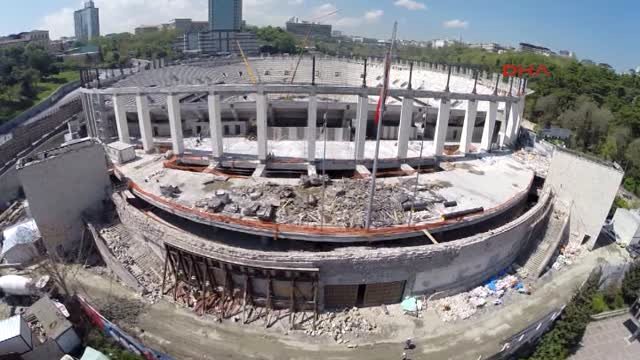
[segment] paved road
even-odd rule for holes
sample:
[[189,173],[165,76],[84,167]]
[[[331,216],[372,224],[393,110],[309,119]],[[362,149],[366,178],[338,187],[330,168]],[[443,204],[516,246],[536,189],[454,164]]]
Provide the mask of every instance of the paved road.
[[[382,336],[358,340],[358,348],[352,349],[335,343],[329,337],[309,337],[298,332],[286,335],[284,329],[277,325],[267,330],[260,325],[252,326],[239,324],[229,321],[220,324],[199,317],[189,310],[178,307],[164,300],[152,306],[138,318],[135,327],[144,329],[144,334],[137,334],[149,345],[180,359],[323,359],[399,359],[402,352],[401,342],[408,337],[415,339],[418,346],[411,354],[411,359],[478,359],[479,355],[488,356],[499,350],[505,340],[569,300],[574,291],[586,278],[595,265],[605,260],[612,263],[620,263],[626,260],[624,252],[613,245],[592,252],[570,267],[557,273],[538,287],[532,295],[513,303],[467,320],[444,324],[433,311],[427,311],[422,318],[417,319],[393,312],[385,324],[376,322],[385,329]],[[104,298],[113,295],[133,297],[133,293],[116,283],[81,269],[71,284],[90,299]]]
[[640,359],[640,341],[636,340],[630,343],[626,340],[632,333],[635,328],[629,314],[615,317],[590,323],[587,328],[581,343],[582,347],[569,359],[574,360],[635,360]]

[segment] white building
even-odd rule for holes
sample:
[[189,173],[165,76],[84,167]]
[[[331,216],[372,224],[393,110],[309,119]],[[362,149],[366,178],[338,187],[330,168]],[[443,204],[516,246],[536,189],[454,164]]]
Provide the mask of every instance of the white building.
[[622,208],[618,208],[616,211],[612,220],[612,225],[615,236],[617,242],[625,246],[637,244],[640,240],[640,211],[637,209],[631,210]]

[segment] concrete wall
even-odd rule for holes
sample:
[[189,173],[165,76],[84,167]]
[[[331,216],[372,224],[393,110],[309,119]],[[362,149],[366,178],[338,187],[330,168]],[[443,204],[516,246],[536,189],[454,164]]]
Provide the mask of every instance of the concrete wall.
[[616,241],[624,245],[636,244],[636,243],[640,242],[640,215],[636,212],[622,208],[618,208],[616,211],[612,220],[612,224],[616,237]]
[[241,248],[202,238],[158,220],[130,205],[119,193],[112,196],[121,221],[133,234],[141,234],[159,246],[168,243],[185,250],[221,260],[245,265],[266,268],[305,268],[316,267],[320,269],[320,285],[362,284],[401,281],[406,281],[405,294],[432,293],[442,291],[453,293],[475,286],[511,264],[528,241],[532,226],[545,214],[550,202],[546,194],[542,196],[540,202],[516,220],[489,232],[462,239],[435,245],[392,247],[372,244],[365,247],[339,247],[335,250],[311,252],[295,250],[285,251],[266,251]]
[[572,238],[579,237],[580,242],[586,234],[590,238],[589,243],[591,248],[595,243],[608,214],[622,180],[624,173],[608,164],[561,148],[555,149],[544,187],[551,189],[558,200],[562,201],[571,214],[571,225],[570,231]]
[[73,248],[75,242],[79,241],[84,231],[83,216],[99,212],[103,207],[103,201],[108,197],[110,190],[110,184],[107,172],[107,159],[103,147],[96,142],[88,139],[83,141],[37,154],[35,159],[21,159],[18,165],[18,176],[23,186],[33,217],[36,221],[44,240],[46,247],[51,251],[67,250]]
[[[21,184],[17,174],[15,164],[0,175],[0,203],[10,202],[16,199],[20,196],[20,190]],[[61,133],[54,135],[35,148],[25,156],[29,156],[35,153],[53,148],[61,145],[64,141],[64,136],[65,132],[61,132]]]

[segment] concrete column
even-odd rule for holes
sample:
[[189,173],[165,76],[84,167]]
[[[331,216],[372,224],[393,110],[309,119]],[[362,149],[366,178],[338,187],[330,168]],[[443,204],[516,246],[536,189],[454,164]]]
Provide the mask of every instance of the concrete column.
[[520,127],[521,124],[523,119],[525,106],[525,98],[526,97],[522,96],[519,102],[519,109],[518,120],[515,127],[515,132],[514,139],[517,139],[519,135]]
[[355,144],[356,152],[355,156],[356,160],[360,160],[364,159],[364,154],[366,137],[366,133],[368,114],[368,96],[358,96],[358,102],[356,112],[357,121],[356,134],[356,139]]
[[307,138],[307,159],[310,163],[315,161],[316,145],[316,139],[317,117],[317,97],[314,93],[309,97],[308,106],[308,118],[306,138]]
[[220,95],[216,94],[209,94],[208,97],[209,124],[210,126],[210,134],[212,145],[212,154],[213,158],[217,159],[223,155],[223,131],[221,117],[221,102]]
[[492,141],[497,114],[497,102],[491,101],[489,104],[489,110],[487,111],[485,121],[481,143],[481,150],[486,151],[490,151],[491,149]]
[[510,120],[509,120],[511,109],[511,103],[506,101],[505,105],[505,109],[503,115],[503,121],[501,125],[499,137],[499,144],[501,148],[509,144],[509,139],[508,137],[511,125],[509,124]]
[[268,142],[267,137],[267,99],[265,93],[258,93],[256,97],[256,112],[257,130],[258,152],[258,158],[261,162],[266,161],[267,157],[267,146]]
[[446,137],[448,125],[450,114],[450,104],[449,100],[445,99],[441,99],[439,105],[437,120],[434,137],[434,156],[441,156],[443,153]]
[[112,98],[116,122],[117,130],[119,141],[125,143],[130,144],[130,138],[126,114],[126,110],[124,106],[124,97],[115,95]]
[[414,102],[413,98],[405,97],[402,101],[402,105],[400,117],[400,121],[398,133],[397,157],[400,159],[404,159],[407,158],[408,147],[408,143],[410,132],[412,127],[413,109]]
[[512,144],[516,139],[517,128],[519,125],[520,101],[513,103],[510,110],[511,114],[508,130],[507,135],[508,144]]
[[184,145],[182,124],[181,117],[181,112],[179,98],[175,94],[171,94],[167,96],[167,106],[169,121],[172,143],[172,148],[175,155],[182,155],[184,152]]
[[464,120],[459,149],[461,153],[468,154],[470,151],[470,146],[475,125],[477,110],[477,101],[473,100],[469,100],[467,103],[467,109]]
[[140,133],[144,151],[147,153],[151,153],[153,150],[153,136],[150,117],[147,95],[138,94],[136,97],[136,101]]

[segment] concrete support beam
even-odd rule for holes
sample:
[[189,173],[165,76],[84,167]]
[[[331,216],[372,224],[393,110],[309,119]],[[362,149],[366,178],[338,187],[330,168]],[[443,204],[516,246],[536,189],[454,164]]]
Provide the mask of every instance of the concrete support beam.
[[258,152],[258,159],[262,162],[266,161],[267,157],[267,147],[268,143],[267,136],[267,106],[267,96],[263,93],[258,93],[256,97],[256,112],[257,130]]
[[252,178],[258,178],[263,177],[264,173],[266,169],[266,165],[264,164],[258,164],[253,173],[252,174]]
[[210,94],[208,97],[208,104],[210,132],[211,139],[212,145],[212,155],[214,159],[219,158],[223,156],[223,131],[221,117],[221,99],[219,94]]
[[128,125],[127,123],[126,110],[124,106],[124,98],[121,96],[115,96],[115,94],[112,98],[115,116],[118,135],[119,141],[124,143],[131,144]]
[[138,94],[136,97],[136,101],[138,117],[140,132],[143,148],[146,153],[151,153],[153,150],[153,136],[150,117],[147,95]]
[[360,164],[361,165],[356,165],[356,171],[361,177],[366,178],[371,176],[371,172],[365,166]]
[[360,160],[364,159],[364,155],[366,136],[366,131],[368,115],[368,96],[358,96],[358,100],[356,112],[357,121],[356,130],[355,149],[356,147],[355,156],[356,160]]
[[461,153],[466,154],[470,153],[470,147],[473,133],[475,126],[477,111],[478,102],[470,99],[467,103],[467,109],[464,120],[461,137],[459,149]]
[[510,101],[505,103],[505,108],[504,112],[503,121],[501,125],[499,137],[499,147],[503,147],[509,144],[509,126],[513,126],[509,124],[510,120],[509,121],[511,110],[511,105]]
[[449,100],[445,99],[441,99],[439,103],[439,107],[434,137],[434,155],[439,156],[443,155],[443,153],[446,137],[448,125],[450,114],[450,104]]
[[170,130],[172,142],[172,148],[175,155],[182,155],[184,152],[184,148],[183,133],[181,115],[180,104],[179,99],[177,95],[172,94],[167,97],[167,108],[169,120]]
[[408,164],[404,163],[406,164],[401,164],[400,169],[407,175],[411,175],[416,173],[415,169]]
[[510,111],[511,112],[510,117],[509,125],[507,129],[508,130],[507,134],[508,134],[507,138],[508,142],[507,144],[510,145],[515,142],[516,138],[517,128],[519,125],[520,105],[519,101],[512,104]]
[[316,140],[317,118],[317,96],[314,94],[309,97],[308,106],[308,118],[306,135],[307,141],[307,160],[310,162],[315,162],[316,152]]
[[402,101],[402,105],[400,117],[400,121],[398,134],[397,157],[400,159],[404,159],[407,157],[408,147],[408,142],[411,129],[412,125],[413,111],[413,98],[404,97]]
[[317,174],[317,169],[315,165],[309,164],[307,166],[307,172],[308,176],[316,176]]
[[515,130],[514,139],[517,139],[519,135],[520,128],[523,118],[524,114],[525,102],[525,97],[523,96],[520,100],[518,104],[519,104],[519,108],[518,119],[515,125]]
[[486,115],[482,138],[481,143],[481,151],[491,151],[492,140],[497,116],[497,111],[498,103],[493,101],[489,103],[489,109]]

